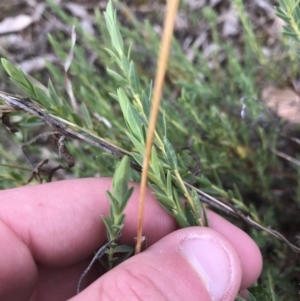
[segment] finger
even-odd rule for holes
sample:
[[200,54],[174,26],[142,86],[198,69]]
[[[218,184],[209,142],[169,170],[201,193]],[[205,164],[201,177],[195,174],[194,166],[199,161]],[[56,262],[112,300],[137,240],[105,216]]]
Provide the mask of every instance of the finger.
[[27,247],[14,232],[10,229],[0,220],[0,235],[1,239],[0,252],[0,280],[1,278],[0,287],[0,300],[6,301],[15,300],[28,300],[31,293],[34,288],[37,278],[37,269],[33,258]]
[[214,229],[220,233],[229,240],[234,247],[239,256],[241,262],[243,275],[242,279],[241,288],[246,288],[252,285],[258,278],[261,272],[262,268],[262,256],[260,251],[256,243],[243,231],[212,211],[208,211],[208,215],[209,223],[210,227]]
[[[29,299],[22,299],[20,300],[33,301],[42,301],[65,300],[75,295],[77,289],[78,281],[82,273],[86,268],[89,264],[92,258],[91,257],[73,265],[65,267],[52,269],[50,268],[45,268],[42,266],[38,266],[38,279],[36,283],[35,288]],[[82,287],[83,288],[87,287],[97,279],[100,275],[101,268],[99,264],[96,262],[92,268],[83,280]],[[21,299],[11,298],[6,299],[16,301]],[[1,301],[4,299],[0,299]]]
[[109,272],[99,279],[77,296],[71,299],[72,301],[91,300],[159,300],[200,300],[207,301],[212,300],[216,301],[221,300],[225,301],[234,300],[240,287],[242,272],[239,257],[234,248],[225,237],[214,230],[208,228],[192,227],[175,231],[162,239],[140,254],[129,259]]
[[[98,179],[90,179],[72,180],[56,182],[42,185],[22,187],[15,189],[0,191],[0,217],[29,248],[35,260],[46,266],[52,267],[67,266],[87,257],[104,243],[106,239],[106,230],[100,215],[108,215],[109,209],[109,202],[104,191],[111,189],[111,179],[106,178]],[[146,200],[144,232],[150,245],[176,228],[176,222],[159,206],[149,189]],[[136,184],[132,184],[136,189],[125,211],[127,216],[123,233],[122,243],[133,244],[133,239],[136,235],[139,189]]]
[[[49,271],[61,268],[61,273],[64,268],[68,270],[72,269],[72,265],[86,258],[103,244],[106,236],[106,231],[101,218],[101,214],[108,215],[109,203],[104,191],[110,189],[111,179],[86,179],[80,180],[64,181],[42,185],[22,187],[15,189],[0,191],[0,221],[2,221],[2,241],[11,243],[0,244],[0,264],[1,268],[0,275],[1,279],[7,279],[7,283],[0,285],[0,300],[27,300],[35,285],[42,289],[44,284],[52,284],[45,280],[51,278],[51,272],[37,283],[37,264]],[[145,233],[151,244],[165,235],[176,227],[176,223],[157,203],[149,190],[146,199]],[[136,232],[138,192],[137,188],[126,210],[127,216],[126,225],[123,232],[124,242],[132,242]],[[76,287],[79,277],[69,273],[64,282],[73,284],[73,289],[70,285],[63,287],[60,292],[57,286],[49,287],[49,290],[59,293],[64,291],[72,295],[76,294]],[[81,266],[81,271],[77,269],[79,275],[84,270]]]

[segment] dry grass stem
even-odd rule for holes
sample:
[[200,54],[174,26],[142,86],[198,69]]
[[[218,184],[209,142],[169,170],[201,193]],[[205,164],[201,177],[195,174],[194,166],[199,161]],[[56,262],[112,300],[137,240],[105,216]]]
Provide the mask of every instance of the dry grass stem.
[[177,12],[179,0],[175,0],[171,1],[167,1],[167,8],[162,39],[160,52],[159,56],[158,65],[153,94],[152,103],[152,107],[150,115],[148,132],[147,134],[146,149],[143,161],[143,167],[141,179],[141,184],[140,197],[138,219],[137,242],[135,252],[136,254],[140,253],[141,249],[142,235],[142,230],[146,189],[148,169],[152,146],[154,133],[159,109],[164,80],[170,49],[171,42],[175,20]]

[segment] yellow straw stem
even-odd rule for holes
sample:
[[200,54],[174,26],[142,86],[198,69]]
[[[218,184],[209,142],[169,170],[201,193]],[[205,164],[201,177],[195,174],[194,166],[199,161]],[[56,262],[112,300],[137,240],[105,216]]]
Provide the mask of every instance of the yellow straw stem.
[[142,231],[144,212],[144,207],[146,191],[147,177],[152,146],[156,123],[157,118],[159,109],[165,74],[166,72],[172,36],[173,36],[173,30],[176,16],[179,2],[179,0],[167,0],[167,11],[165,17],[164,27],[159,57],[154,89],[152,101],[152,107],[150,115],[148,132],[147,137],[145,155],[143,161],[141,184],[139,207],[138,220],[137,241],[135,251],[136,254],[141,253]]

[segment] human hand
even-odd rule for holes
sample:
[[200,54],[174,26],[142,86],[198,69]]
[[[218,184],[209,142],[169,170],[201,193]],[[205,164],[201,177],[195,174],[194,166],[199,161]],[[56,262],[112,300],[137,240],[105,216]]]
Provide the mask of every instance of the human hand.
[[[95,266],[86,277],[84,285],[88,287],[75,297],[77,284],[80,276],[90,262],[92,253],[105,243],[106,235],[105,227],[101,219],[101,215],[108,215],[109,203],[104,192],[111,189],[111,178],[94,178],[62,181],[35,186],[30,186],[0,191],[0,235],[1,239],[0,254],[0,301],[32,301],[65,300],[69,298],[74,301],[87,300],[221,300],[229,301],[234,299],[240,289],[244,290],[258,278],[262,265],[262,259],[258,248],[248,235],[213,212],[208,211],[210,228],[194,227],[177,230],[176,222],[159,205],[149,190],[147,195],[145,211],[144,230],[143,234],[147,236],[148,248],[139,255],[134,256],[99,278],[98,270]],[[139,189],[139,185],[135,184],[135,191],[127,206],[125,226],[122,232],[121,244],[133,244],[133,239],[136,235]]]

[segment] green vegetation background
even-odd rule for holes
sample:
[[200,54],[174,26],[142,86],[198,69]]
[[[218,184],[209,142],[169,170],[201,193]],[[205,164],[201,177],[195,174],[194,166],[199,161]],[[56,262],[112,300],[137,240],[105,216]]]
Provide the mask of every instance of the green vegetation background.
[[[189,152],[182,148],[190,147],[199,157],[201,162],[197,177],[187,173],[186,180],[208,193],[223,200],[229,200],[234,196],[242,200],[245,214],[250,213],[258,217],[262,224],[277,230],[294,242],[299,231],[300,189],[300,167],[282,159],[270,151],[271,148],[288,151],[290,147],[290,140],[281,136],[284,123],[262,106],[261,91],[266,85],[285,86],[287,78],[295,79],[299,77],[297,52],[297,45],[288,36],[279,38],[277,50],[268,55],[263,51],[265,39],[257,36],[241,0],[231,0],[238,12],[243,31],[243,38],[239,45],[242,55],[238,55],[235,40],[224,40],[218,31],[216,11],[208,7],[193,15],[183,3],[180,13],[190,13],[190,22],[196,22],[200,19],[207,22],[211,38],[216,46],[208,59],[196,48],[193,62],[188,60],[179,42],[174,39],[162,104],[166,117],[168,138],[174,147],[182,166],[188,168],[195,163]],[[48,112],[70,121],[96,135],[104,138],[131,152],[134,148],[126,133],[125,122],[118,102],[110,94],[115,94],[120,85],[119,72],[105,48],[111,45],[103,16],[96,11],[97,34],[91,35],[83,31],[78,20],[71,17],[61,9],[52,4],[52,11],[67,25],[76,25],[77,39],[69,75],[78,107],[67,112],[49,103],[42,103]],[[296,300],[299,296],[300,271],[299,256],[292,252],[285,244],[266,234],[246,227],[243,223],[233,220],[254,238],[262,251],[265,267],[259,281],[268,293],[259,300]],[[154,77],[160,38],[148,20],[139,20],[125,5],[117,4],[118,18],[122,24],[121,31],[126,47],[132,44],[131,57],[136,65],[141,87],[148,92],[151,81]],[[41,122],[28,114],[18,114],[17,125],[22,131],[13,137],[4,128],[0,129],[0,161],[2,165],[9,164],[14,168],[0,166],[0,189],[27,184],[28,167],[20,150],[20,143],[27,141],[40,131]],[[117,160],[93,147],[80,142],[68,142],[68,146],[76,161],[75,167],[58,175],[58,178],[106,176],[112,176]],[[58,94],[68,100],[64,83],[64,75],[62,64],[48,63],[48,74]],[[62,33],[49,37],[53,49],[61,62],[65,61],[71,46],[71,38]],[[37,162],[48,157],[52,161],[62,162],[53,147],[40,145],[27,148]],[[2,67],[0,75],[10,92],[21,93],[18,89],[11,86]],[[294,126],[292,136],[299,136],[299,126]],[[246,116],[241,118],[242,104],[246,104]],[[43,80],[45,75],[35,74],[34,78]],[[88,59],[91,53],[95,54],[93,64]],[[133,179],[139,181],[139,173],[133,173]],[[292,6],[296,1],[281,1]],[[219,56],[226,56],[220,64]],[[117,73],[107,72],[107,67]],[[296,148],[294,156],[300,155]],[[49,152],[41,151],[50,148]]]

